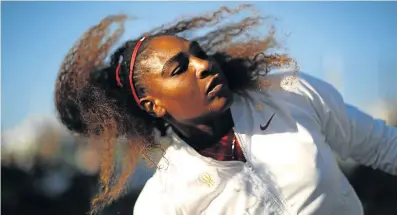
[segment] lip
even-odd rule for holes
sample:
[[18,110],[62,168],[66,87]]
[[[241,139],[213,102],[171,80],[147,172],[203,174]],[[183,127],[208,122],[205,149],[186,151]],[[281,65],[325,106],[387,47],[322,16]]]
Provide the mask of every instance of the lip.
[[206,86],[206,88],[205,93],[208,94],[214,89],[218,86],[217,85],[221,84],[219,79],[219,75],[218,74],[214,76],[209,82]]
[[206,89],[206,93],[208,97],[212,98],[216,96],[221,92],[222,92],[225,84],[220,77],[219,74],[217,74],[211,79],[207,85]]
[[208,96],[212,98],[213,97],[214,97],[219,94],[219,93],[222,89],[223,88],[223,84],[218,84],[213,88],[212,89],[208,94]]

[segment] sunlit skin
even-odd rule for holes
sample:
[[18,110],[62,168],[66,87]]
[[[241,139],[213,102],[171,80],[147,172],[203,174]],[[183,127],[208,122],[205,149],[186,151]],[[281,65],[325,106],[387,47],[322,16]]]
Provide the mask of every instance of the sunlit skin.
[[208,57],[198,44],[175,36],[159,36],[148,41],[148,48],[153,50],[153,53],[148,60],[152,72],[146,74],[143,81],[147,92],[145,96],[140,99],[141,104],[148,112],[153,114],[157,117],[162,117],[172,124],[181,135],[190,144],[198,148],[207,147],[202,144],[205,143],[212,144],[226,132],[232,128],[233,124],[229,108],[233,99],[232,94],[221,70],[217,64]]
[[[102,155],[101,159],[100,182],[102,189],[92,200],[90,213],[94,214],[118,198],[140,158],[144,156],[151,165],[152,160],[147,157],[147,152],[157,149],[160,143],[156,141],[157,135],[166,137],[170,125],[175,134],[173,136],[181,138],[201,155],[222,161],[240,159],[241,151],[237,154],[233,132],[234,123],[230,111],[234,93],[256,88],[258,84],[255,80],[264,74],[257,72],[282,65],[287,65],[290,59],[287,55],[263,55],[268,49],[275,48],[273,34],[260,36],[251,34],[252,29],[267,28],[263,21],[266,17],[257,16],[256,10],[252,5],[243,4],[234,8],[222,7],[210,13],[189,18],[185,17],[147,31],[148,38],[144,40],[137,53],[133,78],[139,102],[135,100],[131,90],[130,77],[130,60],[137,45],[142,38],[131,38],[116,48],[116,43],[120,42],[128,17],[123,14],[108,16],[89,29],[69,51],[62,62],[55,87],[54,100],[61,121],[70,131],[91,139]],[[178,37],[164,35],[188,35],[196,30],[216,26],[214,30],[198,37],[199,42],[213,59],[209,59],[196,43]],[[115,163],[114,152],[117,146],[116,142],[120,136],[129,140],[120,156],[124,156],[119,174],[115,174],[114,167],[120,165]],[[244,11],[253,15],[231,23],[227,21]],[[210,88],[211,93],[206,92],[207,86],[214,78],[218,78]],[[231,153],[239,157],[225,156]],[[166,145],[160,147],[165,150]]]

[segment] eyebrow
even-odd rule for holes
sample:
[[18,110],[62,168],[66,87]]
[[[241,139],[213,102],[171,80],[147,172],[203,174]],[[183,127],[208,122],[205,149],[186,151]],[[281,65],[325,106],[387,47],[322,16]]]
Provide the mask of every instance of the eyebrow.
[[[161,76],[163,76],[167,69],[169,65],[170,64],[176,61],[177,61],[184,56],[184,54],[183,52],[179,52],[168,60],[167,60],[163,66],[161,73]],[[197,48],[201,48],[198,42],[196,41],[191,41],[189,45],[189,52],[191,53],[197,49]]]
[[198,48],[201,48],[198,42],[196,41],[192,41],[189,45],[189,52],[193,52],[194,51]]
[[167,69],[170,64],[177,61],[182,57],[184,56],[184,53],[182,52],[180,52],[178,53],[166,61],[163,66],[161,73],[161,76],[163,76]]

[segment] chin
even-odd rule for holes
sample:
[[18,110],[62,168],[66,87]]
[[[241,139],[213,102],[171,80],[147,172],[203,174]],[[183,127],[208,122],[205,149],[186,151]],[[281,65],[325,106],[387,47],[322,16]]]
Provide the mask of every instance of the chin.
[[231,93],[228,93],[228,94],[221,97],[218,97],[214,98],[209,108],[211,111],[212,112],[216,113],[218,112],[222,112],[228,109],[231,105],[233,101],[233,97]]

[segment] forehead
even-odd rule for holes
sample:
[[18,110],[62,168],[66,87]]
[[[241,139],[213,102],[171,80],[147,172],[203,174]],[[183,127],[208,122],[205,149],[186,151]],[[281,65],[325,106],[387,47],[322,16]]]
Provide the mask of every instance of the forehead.
[[189,50],[190,43],[188,40],[178,37],[174,36],[170,36],[161,36],[155,37],[148,41],[148,49],[150,49],[150,57],[144,60],[144,64],[146,64],[150,69],[152,75],[160,74],[162,70],[165,63],[174,56],[181,52],[185,52]]
[[169,35],[165,35],[167,36],[159,36],[152,39],[148,42],[148,48],[149,48],[155,53],[159,55],[174,55],[182,51],[187,51],[189,48],[190,43],[188,40],[175,36]]

